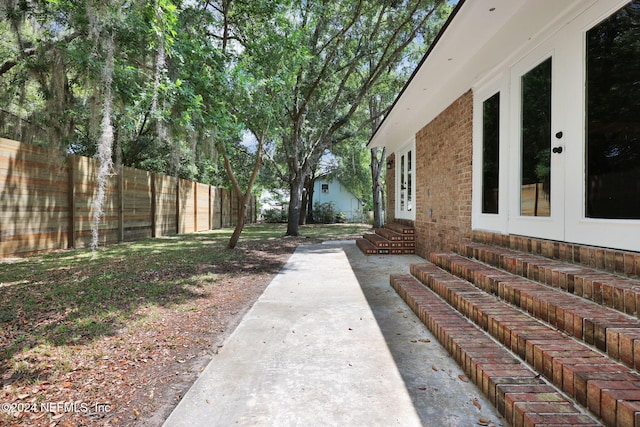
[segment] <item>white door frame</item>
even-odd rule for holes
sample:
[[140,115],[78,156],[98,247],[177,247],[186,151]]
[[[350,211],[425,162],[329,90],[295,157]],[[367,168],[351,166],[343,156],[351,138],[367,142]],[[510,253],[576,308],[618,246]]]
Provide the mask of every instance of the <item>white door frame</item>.
[[396,196],[395,205],[395,217],[401,219],[415,220],[416,204],[416,159],[415,138],[396,152],[395,185]]
[[[627,250],[640,251],[640,220],[595,219],[586,217],[586,146],[585,142],[586,110],[586,32],[627,4],[629,0],[594,0],[586,7],[568,14],[564,23],[560,23],[540,38],[532,40],[531,45],[515,55],[513,61],[504,63],[482,78],[474,89],[473,221],[471,226],[476,229]],[[520,137],[520,78],[548,57],[552,57],[552,106],[551,147],[562,146],[562,154],[552,154],[551,201],[551,217],[533,217],[520,215]],[[501,97],[499,215],[482,214],[482,102],[499,90]],[[556,138],[557,132],[562,132],[562,138]]]
[[550,43],[544,43],[535,49],[511,68],[510,79],[511,114],[509,120],[511,124],[508,141],[510,154],[509,165],[509,214],[508,232],[512,234],[518,234],[541,238],[560,240],[564,240],[564,184],[565,178],[564,161],[566,150],[563,146],[563,153],[551,153],[551,171],[550,216],[527,216],[521,214],[521,155],[522,151],[521,142],[521,77],[550,57],[552,61],[551,68],[552,87],[551,92],[551,147],[562,146],[564,142],[558,144],[555,137],[556,133],[562,131],[563,92],[562,87],[561,59]]

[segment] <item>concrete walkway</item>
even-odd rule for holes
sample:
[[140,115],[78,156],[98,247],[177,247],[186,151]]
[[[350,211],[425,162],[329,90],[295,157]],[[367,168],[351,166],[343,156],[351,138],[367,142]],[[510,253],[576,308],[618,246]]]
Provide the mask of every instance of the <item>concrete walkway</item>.
[[503,426],[504,422],[475,386],[458,378],[464,374],[389,285],[389,273],[408,273],[408,264],[423,261],[417,256],[363,256],[352,240],[299,247],[245,317],[166,421],[165,426],[393,426],[467,426],[486,425]]

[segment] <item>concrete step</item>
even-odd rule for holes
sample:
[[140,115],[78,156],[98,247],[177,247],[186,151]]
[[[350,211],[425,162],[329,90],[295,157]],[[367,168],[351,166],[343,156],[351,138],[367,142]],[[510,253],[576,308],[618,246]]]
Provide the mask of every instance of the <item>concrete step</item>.
[[640,318],[640,280],[576,264],[572,264],[565,262],[501,247],[478,243],[469,243],[460,247],[459,254],[476,259],[501,269],[566,291],[619,311],[626,314]]
[[536,318],[541,320],[570,335],[605,352],[612,358],[636,369],[640,368],[640,353],[635,357],[635,346],[640,352],[640,320],[594,302],[566,292],[511,273],[506,272],[474,260],[469,259],[457,254],[431,254],[430,259],[433,263],[453,274],[472,283],[477,287],[498,297],[503,300],[520,308]]
[[[455,276],[431,263],[411,265],[411,273],[455,309],[525,361],[539,374],[601,420],[606,426],[634,425],[636,416],[640,414],[640,376],[637,372],[563,333],[522,311],[481,290],[462,278]],[[568,420],[557,424],[574,424]]]
[[[518,426],[549,425],[596,426],[601,424],[564,396],[562,392],[541,377],[518,358],[479,328],[471,323],[411,275],[391,275],[390,280],[392,286],[463,369],[471,381],[476,384],[504,417],[510,425]],[[427,267],[416,267],[416,271],[427,273]]]

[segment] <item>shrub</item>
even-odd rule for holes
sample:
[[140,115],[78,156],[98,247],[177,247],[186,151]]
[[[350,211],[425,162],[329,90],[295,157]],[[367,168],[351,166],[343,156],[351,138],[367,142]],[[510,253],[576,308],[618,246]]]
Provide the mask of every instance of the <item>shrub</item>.
[[288,211],[283,209],[268,209],[263,214],[263,220],[268,223],[280,223],[287,222],[288,218]]
[[335,204],[332,202],[326,202],[321,204],[317,202],[314,204],[313,217],[315,222],[320,223],[334,223],[336,219]]

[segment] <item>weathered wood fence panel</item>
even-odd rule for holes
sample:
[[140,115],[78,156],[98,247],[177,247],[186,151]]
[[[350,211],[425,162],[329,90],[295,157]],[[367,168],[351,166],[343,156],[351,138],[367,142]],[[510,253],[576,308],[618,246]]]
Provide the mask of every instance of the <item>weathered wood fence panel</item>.
[[177,211],[176,178],[154,174],[154,180],[155,186],[154,190],[155,198],[155,218],[154,237],[173,235],[177,234]]
[[[71,162],[73,162],[74,176],[73,186],[74,214],[75,247],[81,248],[90,246],[92,238],[92,224],[94,217],[94,203],[98,190],[97,178],[99,165],[96,159],[79,156],[69,156]],[[119,226],[120,217],[119,212],[120,205],[119,198],[119,175],[110,175],[105,186],[105,198],[102,208],[102,214],[99,226],[99,245],[111,244],[120,241]]]
[[195,219],[196,227],[196,231],[202,231],[211,229],[210,220],[210,205],[209,201],[210,195],[210,190],[211,186],[200,183],[194,183],[196,190],[195,189],[196,197]]
[[181,234],[195,232],[194,218],[195,204],[194,186],[192,182],[184,179],[178,179],[178,211],[179,225],[178,234]]
[[221,222],[222,224],[221,228],[231,227],[231,191],[227,189],[221,189],[221,208],[222,218]]
[[39,250],[48,250],[67,246],[69,221],[68,172],[66,156],[34,146],[23,146],[15,141],[0,139],[0,253],[32,252]]
[[210,220],[212,229],[221,228],[223,227],[222,212],[222,199],[223,201],[222,189],[217,187],[212,187],[211,190],[212,191],[210,201]]
[[[97,179],[98,163],[96,159],[72,155],[0,138],[0,257],[22,255],[42,251],[89,246],[92,238],[93,205],[98,190]],[[238,202],[235,193],[225,189],[125,167],[115,172],[107,180],[102,218],[99,228],[99,243],[103,245],[112,243],[234,226],[237,220]],[[247,214],[247,222],[254,222],[256,217],[256,200],[254,196]]]
[[121,178],[123,191],[121,198],[123,206],[122,212],[123,220],[123,224],[121,240],[130,241],[153,237],[153,211],[154,207],[152,202],[153,198],[153,189],[151,183],[153,178],[152,173],[127,167],[124,167],[121,174]]

